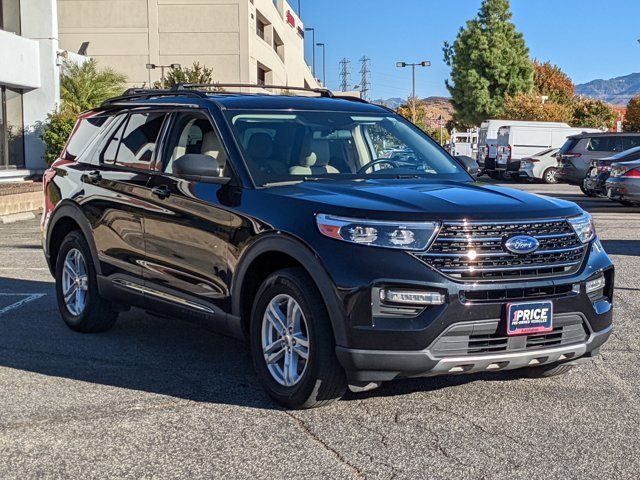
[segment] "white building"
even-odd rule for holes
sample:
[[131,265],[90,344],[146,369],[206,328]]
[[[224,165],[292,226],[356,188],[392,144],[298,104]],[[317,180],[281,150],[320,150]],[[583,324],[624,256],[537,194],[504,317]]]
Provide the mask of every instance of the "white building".
[[161,78],[161,69],[147,70],[146,64],[163,65],[179,64],[186,68],[196,61],[203,65],[212,68],[214,81],[222,83],[260,83],[316,87],[317,83],[304,59],[304,26],[292,7],[284,0],[58,0],[58,11],[60,30],[60,48],[76,52],[85,44],[87,54],[98,61],[99,65],[111,67],[127,76],[130,86],[148,85]]
[[42,172],[46,168],[43,160],[44,146],[40,139],[40,126],[59,101],[59,69],[57,65],[58,34],[55,0],[0,0],[0,95],[1,99],[0,118],[0,181]]

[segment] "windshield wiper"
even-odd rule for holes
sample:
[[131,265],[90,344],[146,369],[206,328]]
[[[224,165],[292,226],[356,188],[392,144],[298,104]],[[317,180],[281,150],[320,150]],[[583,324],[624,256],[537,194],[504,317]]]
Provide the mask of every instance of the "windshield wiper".
[[315,182],[313,181],[335,180],[335,178],[327,177],[320,177],[306,176],[304,177],[299,177],[294,179],[275,182],[268,182],[261,185],[261,187],[266,187],[283,186],[301,183],[306,181]]

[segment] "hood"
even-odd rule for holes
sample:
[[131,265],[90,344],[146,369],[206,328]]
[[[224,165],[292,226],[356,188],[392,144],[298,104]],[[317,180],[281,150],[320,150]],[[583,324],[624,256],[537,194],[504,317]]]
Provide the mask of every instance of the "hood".
[[269,188],[269,193],[298,201],[313,202],[317,213],[363,216],[368,218],[389,219],[451,220],[455,219],[500,220],[556,218],[581,214],[582,210],[575,203],[480,182],[456,182],[452,181],[436,182],[419,179],[406,180],[386,179],[303,182],[298,184]]

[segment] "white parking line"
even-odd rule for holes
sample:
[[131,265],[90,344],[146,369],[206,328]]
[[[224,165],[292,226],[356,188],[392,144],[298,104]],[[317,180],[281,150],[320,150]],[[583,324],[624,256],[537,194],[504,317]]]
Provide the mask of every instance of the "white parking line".
[[4,314],[21,307],[31,302],[43,297],[47,294],[41,293],[0,293],[0,296],[22,296],[26,297],[19,301],[0,309],[0,316],[4,315]]

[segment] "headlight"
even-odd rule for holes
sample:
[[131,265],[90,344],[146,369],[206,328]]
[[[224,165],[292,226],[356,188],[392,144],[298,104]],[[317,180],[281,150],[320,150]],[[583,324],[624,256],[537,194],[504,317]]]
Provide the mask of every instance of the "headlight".
[[364,245],[407,250],[423,250],[427,248],[437,233],[440,224],[436,222],[390,222],[338,217],[322,214],[317,214],[316,221],[319,229],[322,234],[328,237],[353,243]]
[[581,215],[576,217],[568,218],[569,222],[582,243],[587,243],[594,239],[595,235],[595,227],[593,223],[592,217],[588,213],[584,213]]

